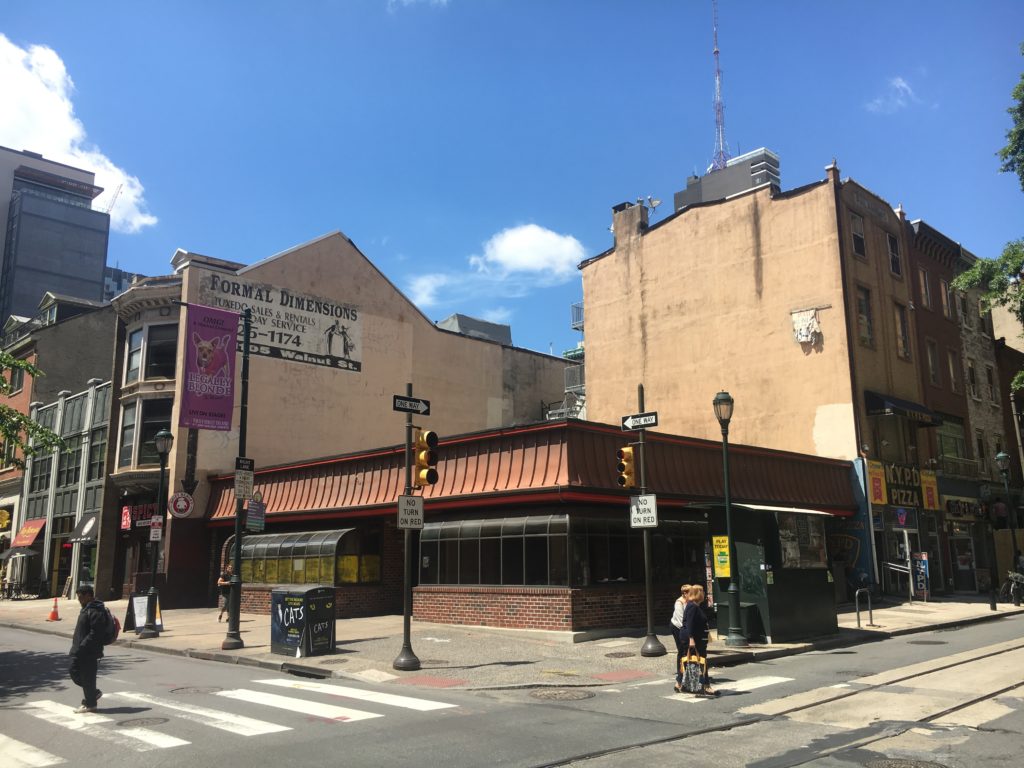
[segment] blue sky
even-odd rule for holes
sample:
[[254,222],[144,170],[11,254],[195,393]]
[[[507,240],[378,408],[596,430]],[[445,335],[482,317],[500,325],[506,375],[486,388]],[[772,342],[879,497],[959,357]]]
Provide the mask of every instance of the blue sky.
[[[611,205],[649,195],[665,201],[652,220],[662,219],[689,174],[707,168],[714,146],[711,0],[308,0],[304,2],[52,2],[6,3],[0,28],[0,143],[98,171],[108,196],[118,188],[108,262],[147,274],[165,274],[176,247],[248,264],[331,231],[341,230],[432,320],[457,312],[510,323],[515,344],[558,354],[580,339],[570,327],[570,305],[583,297],[576,263],[611,246]],[[983,256],[996,256],[1006,241],[1024,236],[1024,197],[1015,176],[999,173],[996,152],[1005,142],[1011,91],[1024,69],[1024,3],[1014,0],[977,2],[860,0],[768,2],[721,0],[718,12],[727,141],[734,155],[765,145],[780,154],[784,189],[819,180],[834,156],[842,172]]]

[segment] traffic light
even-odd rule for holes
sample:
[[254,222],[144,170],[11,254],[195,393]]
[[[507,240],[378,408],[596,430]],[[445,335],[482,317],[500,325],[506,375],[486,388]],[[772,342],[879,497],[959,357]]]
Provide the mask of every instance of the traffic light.
[[634,449],[630,446],[624,446],[618,450],[616,455],[618,460],[616,468],[618,473],[617,481],[619,486],[626,488],[636,488],[634,456]]
[[436,483],[438,479],[438,473],[436,469],[438,458],[436,449],[438,445],[438,437],[436,433],[430,430],[417,430],[414,445],[414,471],[413,486],[422,487]]

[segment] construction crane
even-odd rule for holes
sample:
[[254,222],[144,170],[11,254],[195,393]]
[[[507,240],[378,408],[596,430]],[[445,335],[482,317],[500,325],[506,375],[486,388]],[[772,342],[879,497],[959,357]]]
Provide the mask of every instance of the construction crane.
[[105,211],[108,215],[114,206],[122,190],[123,184],[119,184],[112,195],[110,201],[107,206]]
[[718,43],[718,23],[717,0],[713,0],[713,50],[715,73],[715,86],[714,105],[716,129],[715,145],[712,161],[707,172],[724,169],[731,156],[725,140],[724,111],[724,106],[722,98],[722,74],[720,66],[720,53]]

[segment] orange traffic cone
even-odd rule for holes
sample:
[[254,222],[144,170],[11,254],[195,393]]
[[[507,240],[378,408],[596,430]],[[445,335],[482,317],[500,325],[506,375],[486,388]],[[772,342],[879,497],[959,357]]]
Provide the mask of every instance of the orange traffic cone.
[[53,607],[48,616],[47,621],[59,621],[61,620],[58,613],[58,606],[57,597],[54,597]]

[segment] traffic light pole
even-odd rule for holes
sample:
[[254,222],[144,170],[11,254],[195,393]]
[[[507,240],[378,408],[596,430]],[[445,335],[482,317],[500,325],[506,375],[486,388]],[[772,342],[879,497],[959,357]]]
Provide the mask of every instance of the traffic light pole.
[[[644,527],[643,532],[643,546],[644,550],[647,636],[641,650],[641,655],[645,657],[652,657],[666,655],[666,649],[654,632],[653,625],[653,582],[651,528]],[[641,428],[638,435],[640,495],[645,495],[647,491],[645,471],[645,429]],[[643,413],[645,409],[643,384],[638,384],[638,404],[639,412]]]
[[[403,647],[393,663],[393,668],[404,671],[415,671],[421,668],[420,661],[412,649],[411,640],[412,589],[411,582],[411,529],[405,528],[404,535],[403,621]],[[405,458],[405,496],[412,495],[412,475],[413,453],[412,439],[414,427],[412,413],[406,413]],[[406,394],[408,398],[413,399],[413,383],[407,383]]]

